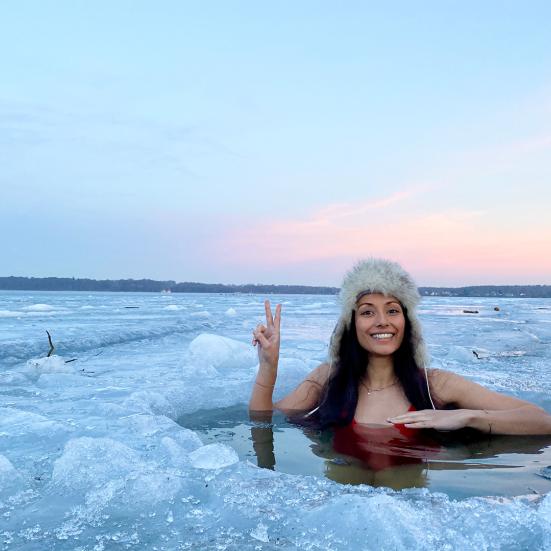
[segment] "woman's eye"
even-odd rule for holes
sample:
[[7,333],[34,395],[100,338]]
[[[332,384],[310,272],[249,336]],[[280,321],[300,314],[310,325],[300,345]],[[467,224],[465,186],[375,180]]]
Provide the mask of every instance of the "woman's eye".
[[372,315],[373,313],[373,311],[369,310],[365,310],[361,312],[360,315],[364,316],[368,315]]

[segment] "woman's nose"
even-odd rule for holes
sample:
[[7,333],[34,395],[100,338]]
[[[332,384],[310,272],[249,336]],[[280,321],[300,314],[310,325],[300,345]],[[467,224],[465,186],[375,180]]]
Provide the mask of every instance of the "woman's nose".
[[383,312],[381,312],[377,314],[376,321],[376,325],[379,326],[383,326],[388,325],[387,317],[385,313]]

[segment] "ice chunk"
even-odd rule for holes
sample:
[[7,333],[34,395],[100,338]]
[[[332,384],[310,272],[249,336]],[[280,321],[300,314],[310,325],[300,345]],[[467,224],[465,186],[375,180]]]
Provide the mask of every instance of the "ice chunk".
[[154,470],[150,470],[143,472],[129,480],[126,487],[126,495],[124,501],[137,510],[147,507],[153,504],[171,500],[179,492],[182,487],[181,480],[171,472],[158,469]]
[[143,437],[150,437],[168,430],[179,427],[169,418],[163,415],[135,414],[124,419],[125,424],[129,425],[130,432],[135,435],[139,435]]
[[5,473],[15,472],[15,469],[12,464],[4,455],[0,454],[0,476],[4,476],[7,474]]
[[176,419],[177,415],[174,407],[162,393],[144,390],[132,393],[128,398],[124,400],[123,406],[134,411],[146,413],[151,413],[155,415],[163,415],[168,417],[171,419]]
[[210,370],[215,369],[218,373],[231,372],[237,370],[247,370],[257,363],[256,351],[249,345],[239,341],[213,334],[203,333],[194,339],[189,346],[188,355],[184,361],[184,372],[191,372],[199,370]]
[[53,490],[60,489],[63,495],[67,497],[67,490],[76,492],[84,495],[85,503],[73,509],[72,516],[60,529],[65,535],[72,533],[78,534],[83,521],[96,522],[107,506],[118,512],[143,511],[158,503],[171,500],[182,489],[182,482],[175,472],[164,469],[157,463],[143,460],[138,452],[119,442],[109,438],[98,438],[82,437],[68,442],[61,457],[55,461],[52,476]]
[[546,529],[547,538],[551,544],[551,494],[548,493],[543,499],[540,505],[539,512],[542,518],[544,524],[547,530]]
[[173,439],[169,437],[164,437],[161,441],[162,447],[166,454],[171,465],[177,468],[183,468],[188,462],[188,455],[182,447]]
[[60,433],[69,429],[62,424],[51,420],[44,416],[14,408],[0,408],[0,433],[4,432],[12,438],[23,436],[27,439],[29,434],[33,434],[42,439]]
[[27,306],[22,308],[22,310],[26,311],[39,312],[43,312],[52,311],[56,309],[54,306],[47,304],[35,304],[33,305]]
[[201,440],[199,436],[192,430],[179,426],[178,431],[171,434],[171,438],[187,453],[195,450],[203,445]]
[[[311,363],[297,358],[279,358],[278,375],[276,391],[276,400],[285,395],[293,390],[318,363],[318,362]],[[253,373],[256,377],[256,368]]]
[[236,463],[239,459],[235,450],[225,445],[216,443],[203,446],[188,455],[192,466],[196,468],[205,469],[219,469]]
[[18,312],[17,312],[6,310],[0,310],[0,318],[16,317],[22,315]]
[[4,372],[0,372],[0,384],[5,385],[25,385],[29,383],[29,378],[21,372],[15,371],[6,371]]
[[280,358],[278,369],[278,374],[280,374],[287,378],[288,377],[302,377],[311,371],[312,367],[312,363],[296,358]]
[[69,441],[65,446],[62,456],[54,462],[52,480],[55,484],[74,489],[87,489],[101,486],[114,478],[123,478],[130,473],[139,469],[141,462],[139,455],[136,451],[118,441],[108,438],[102,438],[80,437]]
[[190,314],[190,317],[207,319],[211,317],[211,314],[207,311],[198,311]]
[[42,373],[36,382],[36,386],[42,389],[57,389],[71,387],[78,389],[83,383],[82,375],[75,372],[72,373],[65,372],[61,373]]
[[269,541],[267,526],[261,522],[259,522],[257,526],[250,533],[253,538],[259,541],[266,543],[270,542]]
[[65,363],[64,357],[53,355],[49,357],[35,358],[27,361],[26,368],[27,373],[32,376],[40,375],[46,373],[76,373],[72,363]]
[[198,435],[193,431],[189,429],[181,428],[179,432],[170,436],[166,436],[161,439],[161,444],[173,465],[178,467],[184,464],[187,460],[188,454],[203,446],[202,442]]
[[238,314],[237,313],[235,309],[230,307],[226,310],[225,314],[230,317],[234,317]]
[[303,305],[295,310],[298,314],[304,312],[310,314],[323,313],[327,312],[327,303],[315,302],[315,303]]
[[1,454],[0,455],[0,494],[7,489],[12,487],[20,478],[20,476],[18,472],[8,458]]

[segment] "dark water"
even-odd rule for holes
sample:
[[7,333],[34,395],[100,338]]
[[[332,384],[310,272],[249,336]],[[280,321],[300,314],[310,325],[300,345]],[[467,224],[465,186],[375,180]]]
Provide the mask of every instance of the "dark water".
[[399,490],[407,488],[427,488],[433,492],[442,492],[454,498],[463,498],[473,496],[511,496],[551,492],[551,436],[488,436],[473,432],[453,433],[429,433],[413,439],[397,435],[386,438],[384,429],[369,433],[383,435],[369,440],[363,438],[361,447],[341,445],[351,440],[351,434],[332,431],[314,431],[289,423],[282,413],[274,412],[273,416],[258,416],[251,420],[247,408],[241,406],[211,410],[202,410],[179,418],[179,424],[197,432],[205,444],[216,442],[226,444],[234,448],[242,460],[248,460],[260,467],[292,474],[322,476],[343,484],[368,484],[374,486],[384,486]]

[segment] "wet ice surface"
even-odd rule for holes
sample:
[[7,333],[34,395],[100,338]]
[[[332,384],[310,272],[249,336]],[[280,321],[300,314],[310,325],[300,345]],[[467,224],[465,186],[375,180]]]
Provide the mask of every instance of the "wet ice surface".
[[[0,544],[2,549],[106,550],[132,549],[551,549],[551,494],[510,497],[485,496],[459,499],[425,489],[393,490],[365,485],[343,485],[321,477],[274,472],[242,459],[227,442],[203,442],[197,432],[175,421],[200,410],[246,405],[257,362],[250,341],[250,329],[263,317],[262,297],[243,295],[181,295],[0,292]],[[531,400],[551,411],[551,300],[426,298],[421,314],[435,366],[451,369],[493,389]],[[327,342],[337,315],[334,297],[284,296],[283,342],[281,367],[276,396],[289,392],[309,370],[325,358]],[[45,359],[49,347],[45,331],[52,333],[56,356]],[[541,480],[549,481],[549,464],[542,463]],[[463,309],[478,309],[479,314],[464,314]]]

